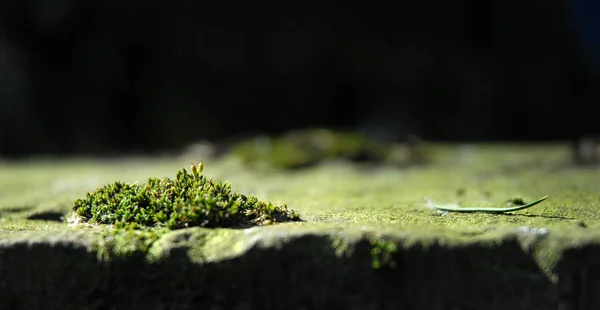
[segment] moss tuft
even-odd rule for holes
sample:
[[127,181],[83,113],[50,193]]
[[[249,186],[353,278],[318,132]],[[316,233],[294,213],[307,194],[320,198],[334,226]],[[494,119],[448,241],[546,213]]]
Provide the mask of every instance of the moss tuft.
[[398,251],[397,245],[393,242],[389,240],[375,239],[370,240],[371,247],[372,265],[373,269],[380,269],[383,267],[394,269],[397,267],[394,261],[396,255]]
[[149,178],[146,184],[140,185],[117,182],[102,187],[91,193],[87,193],[85,198],[76,200],[72,209],[78,222],[97,224],[112,224],[118,228],[142,226],[149,227],[165,227],[169,229],[175,229],[198,226],[212,228],[218,227],[241,228],[287,221],[300,221],[299,215],[294,211],[288,210],[286,205],[273,204],[268,202],[259,201],[256,196],[246,196],[232,191],[230,184],[211,180],[202,175],[202,163],[197,169],[193,164],[190,173],[183,169],[178,172],[175,179],[163,178]]
[[514,198],[510,198],[507,202],[508,205],[524,205],[528,203],[521,197],[512,197]]
[[400,166],[422,163],[425,157],[416,141],[412,141],[407,145],[391,144],[371,139],[365,135],[358,133],[338,131],[318,128],[292,131],[280,137],[260,137],[243,141],[233,146],[230,152],[241,159],[244,164],[251,166],[266,166],[278,169],[296,169],[315,165],[325,160],[338,159],[360,162],[382,163]]

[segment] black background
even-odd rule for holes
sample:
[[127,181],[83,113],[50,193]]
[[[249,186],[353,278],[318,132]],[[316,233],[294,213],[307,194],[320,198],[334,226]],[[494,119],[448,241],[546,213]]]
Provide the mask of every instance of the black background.
[[198,1],[36,0],[1,0],[0,9],[0,156],[21,156],[44,153],[59,154],[133,152],[175,149],[201,139],[217,140],[247,132],[277,133],[294,128],[321,126],[362,130],[393,138],[412,132],[425,139],[446,141],[543,140],[573,139],[581,135],[598,133],[598,71],[591,66],[590,54],[576,25],[569,2],[556,0],[506,1],[462,0],[384,1]]

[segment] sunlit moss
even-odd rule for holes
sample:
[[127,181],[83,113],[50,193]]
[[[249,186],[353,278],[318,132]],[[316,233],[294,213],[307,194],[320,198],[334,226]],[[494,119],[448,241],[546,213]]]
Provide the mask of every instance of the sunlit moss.
[[198,167],[192,165],[190,174],[184,168],[178,172],[175,179],[163,178],[149,178],[146,184],[141,185],[116,182],[100,188],[92,193],[88,192],[85,198],[77,199],[74,203],[73,210],[76,221],[95,224],[114,224],[117,228],[134,225],[150,227],[165,227],[173,229],[198,226],[203,227],[221,227],[240,228],[289,221],[300,221],[299,215],[295,212],[287,209],[286,205],[273,204],[269,202],[260,201],[256,196],[246,196],[233,191],[230,184],[211,180],[202,175],[202,164]]

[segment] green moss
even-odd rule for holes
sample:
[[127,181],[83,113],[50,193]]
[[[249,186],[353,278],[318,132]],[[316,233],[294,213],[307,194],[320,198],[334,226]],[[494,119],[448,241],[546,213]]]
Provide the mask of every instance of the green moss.
[[163,178],[149,178],[146,184],[141,185],[118,182],[104,186],[91,193],[87,193],[85,198],[75,200],[73,208],[73,217],[76,222],[99,224],[112,224],[119,228],[134,228],[138,226],[153,227],[165,227],[173,229],[198,226],[211,228],[220,227],[240,228],[289,221],[300,221],[299,215],[295,212],[287,209],[287,206],[261,201],[255,196],[245,196],[231,190],[230,184],[210,180],[201,174],[202,163],[197,170],[193,164],[189,174],[184,168],[178,172],[175,179]]
[[353,244],[347,240],[344,239],[338,236],[333,236],[331,237],[330,237],[333,249],[338,257],[348,257],[352,255],[353,253]]
[[340,159],[358,162],[366,162],[387,163],[399,165],[421,162],[423,158],[419,148],[415,145],[411,146],[393,145],[370,139],[365,135],[359,133],[338,131],[323,129],[309,129],[290,132],[280,137],[260,137],[240,142],[231,149],[231,153],[240,158],[244,164],[255,167],[260,165],[281,169],[295,169],[315,165],[325,160]]
[[394,269],[396,266],[394,261],[394,257],[398,250],[397,245],[393,242],[388,240],[380,239],[371,239],[370,243],[371,247],[372,267],[375,269],[379,269],[383,267],[388,267]]

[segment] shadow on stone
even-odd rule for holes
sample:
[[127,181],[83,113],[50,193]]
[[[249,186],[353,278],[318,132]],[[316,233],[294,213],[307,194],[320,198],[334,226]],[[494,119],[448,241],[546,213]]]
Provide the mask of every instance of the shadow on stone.
[[64,214],[65,213],[54,211],[43,211],[41,212],[37,212],[28,216],[27,219],[30,220],[55,221],[58,222],[63,222]]
[[184,245],[171,247],[160,262],[150,263],[141,252],[128,257],[118,257],[108,262],[99,262],[94,252],[69,242],[35,243],[25,240],[19,243],[0,243],[0,303],[12,309],[140,309],[185,309],[198,307],[216,309],[438,309],[556,309],[560,295],[558,289],[540,269],[531,256],[525,253],[514,236],[492,241],[450,246],[438,241],[424,245],[419,243],[410,245],[401,239],[393,240],[398,246],[398,251],[392,260],[396,268],[386,267],[376,270],[372,268],[371,244],[365,238],[352,245],[352,255],[337,255],[329,237],[321,235],[305,235],[289,239],[277,247],[257,244],[239,256],[223,260],[195,262],[189,258],[190,248]]
[[533,214],[510,213],[509,213],[502,213],[504,214],[499,214],[497,215],[508,216],[524,217],[537,218],[554,219],[569,220],[578,220],[577,218],[560,216],[537,215]]
[[561,294],[561,305],[564,305],[564,309],[592,310],[600,308],[600,296],[597,294],[600,289],[600,283],[598,280],[600,277],[600,260],[598,260],[600,253],[600,246],[588,244],[566,250],[557,264],[554,270],[561,280],[559,281]]
[[31,210],[35,208],[35,205],[23,205],[21,206],[15,206],[3,208],[0,208],[0,214],[5,213],[18,213],[27,211]]

